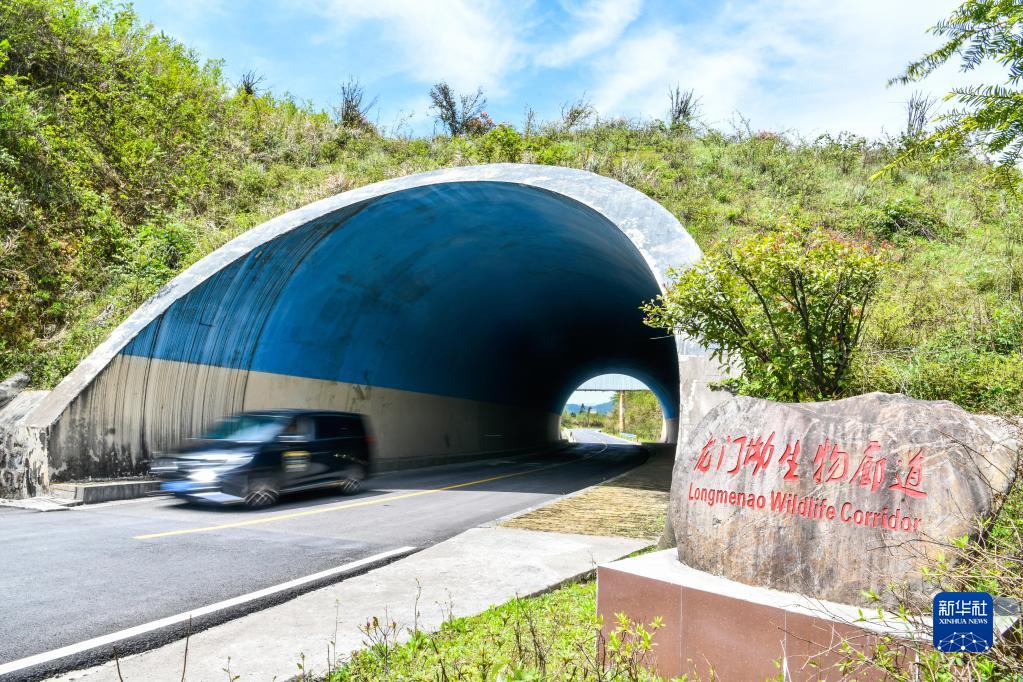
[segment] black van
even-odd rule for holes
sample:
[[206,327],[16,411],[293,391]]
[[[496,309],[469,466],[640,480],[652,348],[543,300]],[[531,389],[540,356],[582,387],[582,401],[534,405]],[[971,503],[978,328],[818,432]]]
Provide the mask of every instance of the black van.
[[244,503],[253,508],[275,504],[281,494],[317,488],[333,487],[346,494],[355,493],[370,470],[373,441],[368,432],[364,417],[360,414],[312,410],[266,410],[241,413],[223,420],[180,451],[154,460],[151,466],[151,473],[162,480],[160,491],[192,500],[216,503]]

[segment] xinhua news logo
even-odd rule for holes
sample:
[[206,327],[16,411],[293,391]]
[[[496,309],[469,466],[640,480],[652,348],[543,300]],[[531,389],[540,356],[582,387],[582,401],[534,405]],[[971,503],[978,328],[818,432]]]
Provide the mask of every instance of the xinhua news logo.
[[983,592],[940,592],[933,599],[933,644],[936,649],[945,652],[982,652],[992,648],[994,633],[994,616],[993,601],[990,594]]

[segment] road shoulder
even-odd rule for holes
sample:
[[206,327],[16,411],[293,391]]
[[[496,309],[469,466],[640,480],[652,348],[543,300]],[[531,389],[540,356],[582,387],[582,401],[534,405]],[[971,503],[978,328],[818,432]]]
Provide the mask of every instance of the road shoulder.
[[[228,668],[232,679],[246,680],[291,679],[303,664],[308,675],[326,671],[329,656],[348,653],[366,646],[360,626],[373,617],[424,630],[436,629],[448,618],[474,614],[518,596],[537,594],[587,573],[601,563],[619,558],[648,545],[646,541],[628,538],[544,532],[504,527],[482,527],[471,529],[420,552],[360,576],[303,595],[285,603],[194,634],[188,640],[187,679],[220,679]],[[61,680],[149,680],[154,671],[182,670],[185,660],[185,639],[175,643],[89,669],[77,671],[55,678]]]
[[650,458],[645,463],[618,476],[536,508],[502,520],[499,524],[505,527],[544,531],[634,538],[655,541],[662,531],[668,502],[675,451],[674,445],[650,445]]

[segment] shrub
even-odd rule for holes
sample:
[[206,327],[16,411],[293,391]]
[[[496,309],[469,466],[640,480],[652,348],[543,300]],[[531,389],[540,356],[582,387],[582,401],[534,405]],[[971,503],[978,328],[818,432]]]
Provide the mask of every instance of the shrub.
[[644,306],[649,325],[694,337],[714,349],[714,356],[726,366],[740,365],[743,373],[734,386],[743,393],[780,400],[819,400],[839,397],[845,388],[852,356],[860,339],[867,310],[874,297],[886,263],[885,254],[817,229],[782,228],[772,233],[747,237],[733,247],[707,254],[699,264],[683,272],[671,271],[667,293]]
[[901,198],[884,203],[868,215],[867,224],[875,234],[884,239],[891,239],[902,236],[919,237],[935,240],[944,237],[948,230],[943,221],[925,208],[915,199]]
[[493,128],[479,139],[478,147],[484,160],[488,162],[519,162],[525,147],[525,142],[521,134],[508,124],[502,124]]
[[446,82],[442,81],[433,85],[429,93],[431,107],[438,122],[442,124],[452,137],[465,134],[474,135],[484,134],[495,125],[485,111],[487,101],[480,87],[475,93],[458,96]]

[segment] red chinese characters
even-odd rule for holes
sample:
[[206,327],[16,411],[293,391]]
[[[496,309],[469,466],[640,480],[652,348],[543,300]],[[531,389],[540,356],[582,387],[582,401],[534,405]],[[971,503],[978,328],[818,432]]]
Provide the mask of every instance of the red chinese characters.
[[[735,437],[727,437],[718,450],[717,462],[714,470],[720,470],[725,461],[726,451],[727,446],[734,445],[734,464],[725,472],[731,475],[736,475],[742,468],[753,465],[753,474],[758,474],[769,465],[773,458],[775,433],[772,432],[765,441],[761,435],[754,438],[745,436]],[[694,466],[694,470],[708,473],[714,460],[714,446],[719,442],[712,436],[703,447]]]
[[[783,469],[783,481],[799,480],[800,439],[786,443],[781,456],[775,459],[775,431],[765,438],[761,435],[725,437],[724,441],[711,437],[700,451],[694,466],[695,471],[706,473],[712,469],[735,476],[748,467],[752,467],[751,475],[762,474],[774,460]],[[889,457],[883,456],[881,442],[870,441],[857,460],[838,443],[827,438],[817,448],[814,456],[812,479],[818,486],[836,482],[859,486],[875,493],[889,481],[888,465]],[[927,494],[923,489],[924,450],[920,449],[908,459],[906,474],[895,471],[895,483],[887,485],[887,489],[899,491],[913,498],[924,498]]]
[[[833,444],[826,438],[824,443],[818,446],[814,459],[814,472],[813,479],[816,483],[820,484],[838,480],[844,480],[849,468],[849,452],[840,449],[837,443]],[[831,446],[829,454],[829,444]]]
[[909,469],[904,479],[897,473],[896,476],[896,483],[889,486],[889,489],[900,491],[911,497],[918,498],[926,497],[927,493],[921,490],[923,475],[923,454],[921,448],[908,462]]
[[798,463],[798,459],[800,452],[800,441],[796,440],[795,444],[786,444],[784,452],[779,460],[779,464],[787,466],[787,470],[783,478],[784,481],[797,480],[799,477],[797,472]]
[[887,458],[874,458],[881,450],[880,442],[870,441],[862,457],[859,465],[850,478],[850,482],[858,483],[862,487],[869,487],[871,493],[876,492],[885,481],[887,462]]
[[709,470],[712,458],[710,451],[716,441],[712,436],[702,449],[694,469],[698,471],[705,472]]

